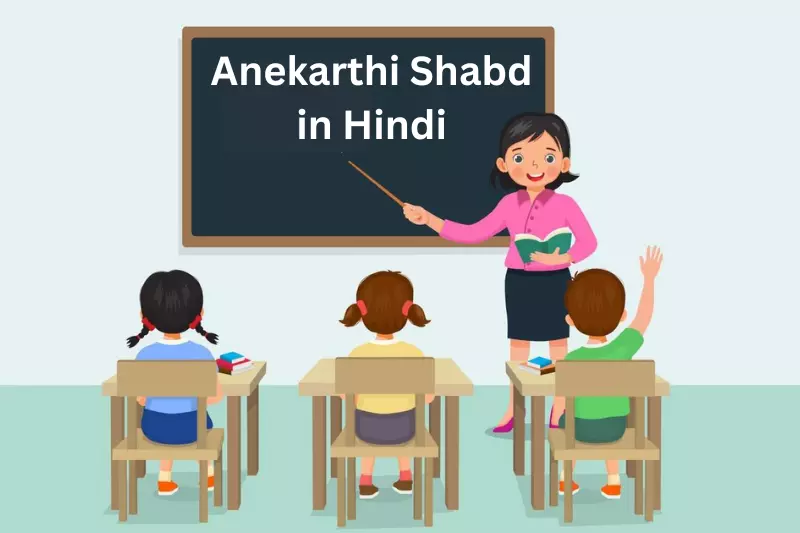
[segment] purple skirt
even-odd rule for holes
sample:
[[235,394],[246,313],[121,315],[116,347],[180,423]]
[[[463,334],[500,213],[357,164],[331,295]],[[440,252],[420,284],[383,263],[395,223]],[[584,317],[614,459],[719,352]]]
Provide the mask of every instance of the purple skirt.
[[411,410],[399,413],[385,414],[379,414],[356,410],[355,423],[356,436],[364,442],[377,445],[397,445],[410,441],[415,435],[415,411]]

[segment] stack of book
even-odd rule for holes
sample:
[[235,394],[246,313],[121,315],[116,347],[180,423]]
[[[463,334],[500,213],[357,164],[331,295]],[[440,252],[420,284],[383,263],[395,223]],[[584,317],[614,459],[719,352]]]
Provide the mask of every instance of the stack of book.
[[555,372],[555,364],[550,359],[542,357],[537,357],[520,364],[520,367],[525,370],[538,375],[543,375]]
[[252,361],[251,361],[242,355],[235,352],[230,352],[221,355],[217,362],[219,372],[230,375],[236,375],[249,370],[252,366]]

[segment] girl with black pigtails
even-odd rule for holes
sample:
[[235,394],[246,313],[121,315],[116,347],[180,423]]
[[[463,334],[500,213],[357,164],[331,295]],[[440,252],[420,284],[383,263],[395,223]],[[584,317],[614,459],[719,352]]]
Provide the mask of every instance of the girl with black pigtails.
[[[132,348],[151,331],[156,330],[164,334],[162,338],[141,349],[136,356],[136,360],[215,360],[209,349],[182,336],[187,330],[194,330],[212,344],[217,344],[218,336],[205,330],[202,325],[203,315],[203,290],[195,277],[185,271],[173,270],[168,272],[155,272],[146,279],[140,291],[140,304],[142,328],[138,334],[127,339],[128,348]],[[150,440],[159,444],[176,445],[190,444],[197,440],[197,398],[169,397],[141,397],[136,400],[144,407],[141,424],[142,433]],[[164,496],[171,495],[178,491],[178,485],[171,480],[172,461],[161,461],[158,482],[158,494]],[[213,464],[209,463],[208,473],[208,490],[213,491]],[[217,403],[223,398],[218,384],[216,396],[208,399],[208,404]],[[209,416],[206,421],[209,430],[214,426]]]

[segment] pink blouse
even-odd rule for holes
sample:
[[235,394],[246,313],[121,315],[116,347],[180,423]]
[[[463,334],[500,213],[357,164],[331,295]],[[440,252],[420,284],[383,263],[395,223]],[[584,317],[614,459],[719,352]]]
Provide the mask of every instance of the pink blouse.
[[[493,211],[481,220],[473,224],[461,224],[446,219],[439,235],[448,240],[465,244],[482,242],[507,228],[510,234],[510,242],[505,264],[507,268],[531,271],[546,271],[566,268],[570,264],[556,265],[547,265],[535,262],[524,264],[514,243],[515,236],[520,233],[531,234],[543,239],[557,228],[568,227],[573,233],[573,244],[569,251],[573,264],[581,261],[593,253],[597,246],[596,238],[587,220],[578,205],[571,197],[546,189],[537,195],[532,204],[527,190],[523,190],[509,194],[502,198]],[[567,249],[559,252],[566,253]]]

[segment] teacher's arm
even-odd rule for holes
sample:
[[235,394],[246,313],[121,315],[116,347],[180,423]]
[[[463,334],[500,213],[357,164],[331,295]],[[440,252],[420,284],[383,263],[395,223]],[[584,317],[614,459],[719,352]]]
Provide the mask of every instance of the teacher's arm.
[[576,202],[572,199],[568,197],[568,203],[566,207],[566,222],[573,234],[575,241],[567,254],[568,263],[577,263],[589,257],[597,249],[597,239],[589,223],[584,214]]
[[408,220],[417,225],[426,225],[438,233],[441,233],[444,226],[444,220],[438,217],[421,207],[406,203],[403,205],[404,215]]
[[574,243],[566,253],[562,253],[558,247],[553,253],[538,252],[531,254],[531,259],[538,263],[553,266],[567,266],[584,260],[596,250],[597,241],[593,231],[582,211],[574,200],[565,196],[564,205],[560,206],[563,211],[566,224],[569,228],[574,238]]
[[442,237],[447,240],[464,244],[473,244],[482,242],[490,238],[506,228],[506,222],[504,202],[502,199],[491,213],[479,221],[473,224],[463,224],[448,220],[444,220],[429,212],[422,207],[409,204],[404,204],[404,214],[408,220],[417,225],[426,225],[438,233]]

